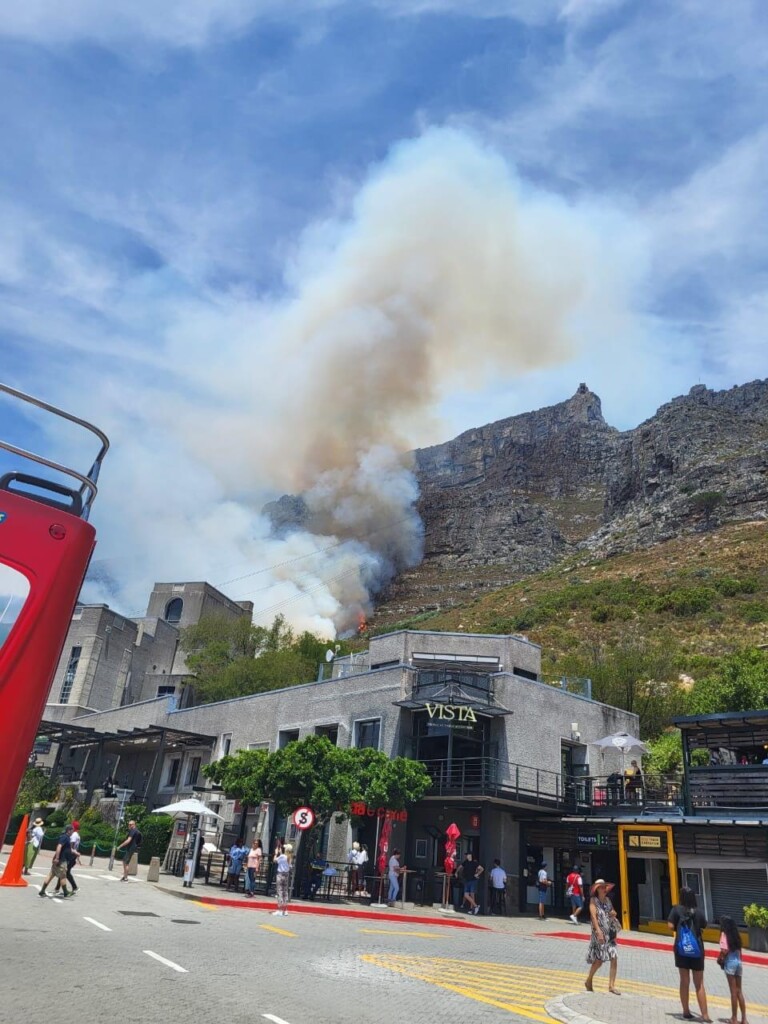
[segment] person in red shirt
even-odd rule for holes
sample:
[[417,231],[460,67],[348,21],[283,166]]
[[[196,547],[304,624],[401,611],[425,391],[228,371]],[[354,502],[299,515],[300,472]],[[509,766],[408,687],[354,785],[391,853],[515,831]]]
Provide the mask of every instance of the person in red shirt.
[[573,924],[579,924],[579,916],[582,912],[584,904],[583,899],[583,879],[580,866],[578,864],[574,864],[571,871],[566,878],[566,893],[569,897],[571,902],[571,913],[569,919]]

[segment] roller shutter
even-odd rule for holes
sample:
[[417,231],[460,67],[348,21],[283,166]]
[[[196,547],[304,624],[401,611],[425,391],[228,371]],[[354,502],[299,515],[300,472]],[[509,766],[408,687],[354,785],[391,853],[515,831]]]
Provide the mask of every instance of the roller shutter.
[[723,913],[732,916],[738,925],[744,926],[743,906],[755,902],[762,906],[768,906],[768,877],[765,867],[760,868],[711,869],[709,873],[713,920],[717,921]]

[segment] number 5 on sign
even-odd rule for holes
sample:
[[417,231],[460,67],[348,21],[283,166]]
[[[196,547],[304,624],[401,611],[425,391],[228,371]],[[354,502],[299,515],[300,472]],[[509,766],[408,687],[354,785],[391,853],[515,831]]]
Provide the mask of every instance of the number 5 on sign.
[[299,807],[293,814],[292,819],[293,823],[298,830],[303,831],[311,828],[315,822],[315,815],[312,809],[308,807]]

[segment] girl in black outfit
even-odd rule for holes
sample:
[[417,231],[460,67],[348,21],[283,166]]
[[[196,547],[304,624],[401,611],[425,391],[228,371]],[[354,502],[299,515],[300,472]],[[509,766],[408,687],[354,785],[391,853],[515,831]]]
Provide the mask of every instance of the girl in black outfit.
[[[678,969],[680,977],[679,993],[684,1019],[694,1019],[689,1007],[690,979],[692,972],[695,991],[702,1021],[711,1022],[708,1012],[707,999],[703,983],[704,961],[704,952],[702,932],[707,923],[705,915],[697,908],[696,896],[690,888],[683,887],[680,892],[680,903],[672,908],[668,921],[669,926],[675,933],[675,965]],[[680,929],[683,924],[687,924],[697,940],[701,955],[697,957],[683,956],[679,950]]]

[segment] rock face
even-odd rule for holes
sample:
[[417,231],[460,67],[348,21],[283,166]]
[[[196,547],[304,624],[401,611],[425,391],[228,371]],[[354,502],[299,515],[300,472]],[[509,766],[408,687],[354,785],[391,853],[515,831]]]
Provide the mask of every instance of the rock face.
[[499,585],[548,567],[568,553],[581,550],[610,555],[656,544],[685,532],[705,529],[723,522],[768,517],[768,379],[717,393],[696,385],[686,396],[675,398],[639,427],[622,433],[604,423],[599,398],[582,383],[573,398],[552,407],[503,420],[466,432],[450,442],[415,452],[415,466],[421,490],[419,510],[425,525],[425,557],[423,565],[396,579],[382,599],[385,618],[407,615],[466,599],[465,589]]

